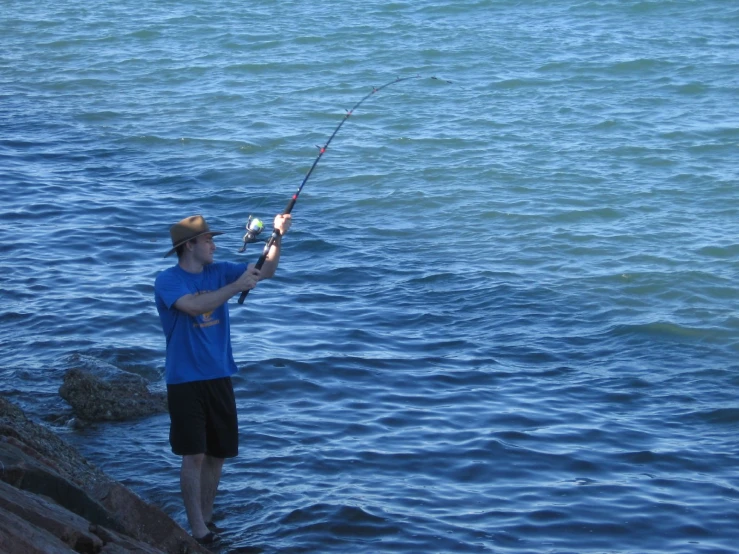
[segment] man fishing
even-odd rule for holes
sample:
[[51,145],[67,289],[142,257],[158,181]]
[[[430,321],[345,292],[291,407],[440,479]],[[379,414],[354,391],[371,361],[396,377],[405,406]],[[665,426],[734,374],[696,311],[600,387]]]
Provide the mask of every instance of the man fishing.
[[218,527],[212,522],[212,511],[224,460],[238,455],[238,422],[231,376],[238,371],[232,353],[228,301],[233,296],[253,289],[260,280],[273,277],[279,262],[282,236],[290,229],[291,217],[288,213],[275,216],[273,239],[261,266],[214,261],[215,244],[213,237],[224,233],[211,230],[203,217],[199,215],[186,218],[170,227],[172,247],[164,256],[177,252],[178,263],[158,274],[155,283],[155,301],[166,340],[165,374],[170,418],[170,442],[173,453],[182,456],[180,482],[183,499],[193,537],[201,544],[210,544],[218,540]]

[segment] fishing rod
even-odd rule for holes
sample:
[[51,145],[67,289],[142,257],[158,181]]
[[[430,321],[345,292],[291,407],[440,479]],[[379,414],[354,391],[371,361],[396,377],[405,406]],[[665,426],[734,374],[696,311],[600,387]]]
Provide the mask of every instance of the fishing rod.
[[[389,86],[406,80],[421,78],[420,74],[402,78],[397,78],[379,87],[374,88],[360,100],[350,109],[339,123],[324,145],[319,147],[319,153],[296,191],[288,203],[282,214],[290,214],[295,205],[304,186],[310,177],[329,145],[346,121],[361,104],[376,93]],[[247,231],[244,237],[244,243],[239,252],[243,252],[249,242],[256,242],[256,238],[263,228],[263,223],[258,219],[250,216],[246,226]],[[261,269],[266,259],[270,249],[280,235],[278,230],[274,229],[271,236],[266,242],[262,254],[255,265],[256,269]],[[249,291],[243,291],[238,301],[239,305],[243,303]],[[438,79],[436,76],[431,79]]]

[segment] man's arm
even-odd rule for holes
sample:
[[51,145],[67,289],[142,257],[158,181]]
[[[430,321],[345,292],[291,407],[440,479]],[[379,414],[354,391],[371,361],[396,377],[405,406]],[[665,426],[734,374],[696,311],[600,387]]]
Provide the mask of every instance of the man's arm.
[[279,263],[281,248],[281,236],[278,236],[272,245],[267,255],[260,271],[260,280],[271,278],[275,275],[277,267]]
[[273,277],[279,263],[280,256],[282,235],[286,234],[291,224],[291,214],[278,214],[274,220],[274,228],[280,232],[278,236],[268,252],[261,269],[260,280]]
[[216,290],[196,295],[192,294],[188,294],[180,298],[175,302],[174,307],[179,310],[193,317],[213,311],[228,301],[231,297],[240,292],[253,289],[261,278],[261,272],[251,265],[237,280]]

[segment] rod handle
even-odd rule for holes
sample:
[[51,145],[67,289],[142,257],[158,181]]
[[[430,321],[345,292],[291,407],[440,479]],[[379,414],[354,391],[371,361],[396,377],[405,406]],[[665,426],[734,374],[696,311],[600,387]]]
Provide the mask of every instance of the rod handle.
[[[266,258],[266,253],[263,253],[260,257],[255,267],[260,270]],[[248,290],[242,292],[238,300],[238,304],[243,304],[246,298],[250,291]],[[273,241],[272,238],[265,247],[265,252],[268,252],[270,246]]]

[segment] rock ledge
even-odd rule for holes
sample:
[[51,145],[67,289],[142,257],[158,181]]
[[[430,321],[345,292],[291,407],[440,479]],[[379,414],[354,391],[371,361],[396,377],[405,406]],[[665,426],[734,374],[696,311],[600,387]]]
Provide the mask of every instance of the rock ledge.
[[180,554],[207,553],[191,536],[159,508],[150,504],[91,464],[71,446],[47,428],[29,420],[20,408],[0,396],[0,552],[9,554],[86,553],[120,554],[127,552]]

